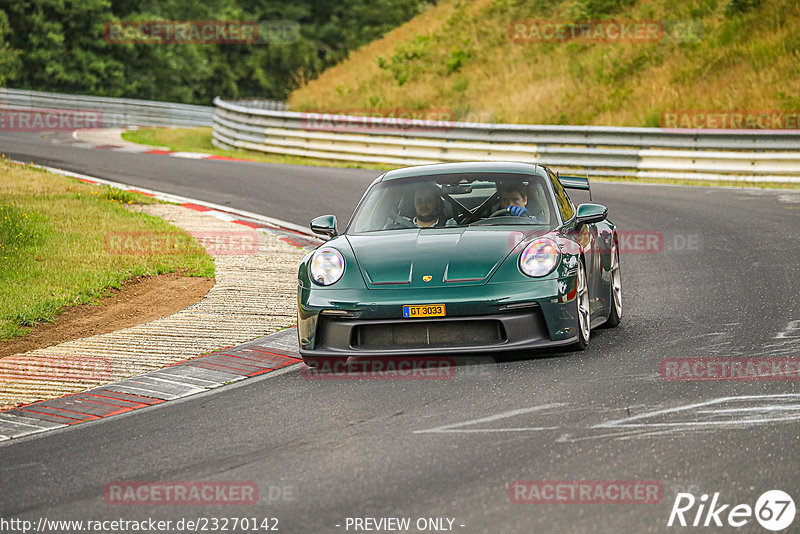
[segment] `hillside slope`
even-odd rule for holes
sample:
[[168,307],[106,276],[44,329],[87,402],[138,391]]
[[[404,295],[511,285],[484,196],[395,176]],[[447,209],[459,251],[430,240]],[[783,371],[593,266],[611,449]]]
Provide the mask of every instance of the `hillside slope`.
[[[295,110],[411,109],[444,108],[453,110],[457,119],[483,122],[649,126],[661,126],[663,114],[677,110],[757,111],[780,110],[786,113],[800,113],[800,2],[793,0],[477,0],[473,2],[444,1],[381,38],[350,54],[347,59],[291,94],[289,102]],[[646,39],[600,42],[586,38],[562,39],[552,32],[555,23],[592,21],[605,20],[604,25],[593,24],[593,31],[610,31],[609,21],[653,21],[660,29]],[[555,35],[554,42],[536,41],[538,35]]]

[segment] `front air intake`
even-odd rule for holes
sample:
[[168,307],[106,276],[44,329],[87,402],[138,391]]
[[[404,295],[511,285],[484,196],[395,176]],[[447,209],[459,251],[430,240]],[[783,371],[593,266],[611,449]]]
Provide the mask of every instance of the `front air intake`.
[[359,325],[354,328],[351,343],[353,348],[366,349],[394,348],[463,347],[502,343],[507,340],[500,320],[456,320],[454,321],[424,321],[404,323],[384,323]]

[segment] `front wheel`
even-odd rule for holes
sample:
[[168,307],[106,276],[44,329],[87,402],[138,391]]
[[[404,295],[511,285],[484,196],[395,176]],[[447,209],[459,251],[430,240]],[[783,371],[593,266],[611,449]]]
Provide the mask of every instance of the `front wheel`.
[[611,277],[611,294],[610,305],[611,309],[607,320],[604,326],[609,327],[616,327],[620,322],[622,315],[622,301],[621,278],[619,256],[619,250],[615,239],[612,246],[611,262],[612,262],[610,271]]
[[576,295],[575,299],[578,323],[578,340],[572,347],[577,350],[583,350],[587,347],[590,336],[590,319],[589,297],[585,269],[582,261],[578,261],[578,270],[576,284]]

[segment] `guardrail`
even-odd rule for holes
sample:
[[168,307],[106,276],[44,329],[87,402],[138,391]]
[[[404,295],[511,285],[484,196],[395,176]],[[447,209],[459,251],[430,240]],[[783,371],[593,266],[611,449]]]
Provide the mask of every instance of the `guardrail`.
[[96,112],[98,126],[105,127],[153,126],[212,126],[214,107],[143,100],[54,93],[6,88],[0,88],[0,113],[52,110],[67,110],[79,113]]
[[773,182],[800,182],[800,131],[718,130],[671,130],[655,128],[495,124],[399,120],[390,127],[385,119],[272,110],[260,108],[250,102],[231,102],[215,98],[213,143],[220,148],[240,148],[265,152],[346,161],[407,165],[454,161],[486,160],[511,160],[545,164],[572,172],[587,171],[594,175],[663,178]]

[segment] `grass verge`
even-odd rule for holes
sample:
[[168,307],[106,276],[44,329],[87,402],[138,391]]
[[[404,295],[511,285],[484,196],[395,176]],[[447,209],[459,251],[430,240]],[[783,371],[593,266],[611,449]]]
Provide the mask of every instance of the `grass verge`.
[[[0,341],[24,334],[35,323],[52,321],[64,306],[95,302],[111,288],[119,288],[124,280],[136,276],[182,271],[193,276],[214,277],[214,263],[203,247],[184,231],[156,217],[130,211],[132,205],[154,203],[153,199],[136,193],[87,184],[31,167],[18,165],[0,158]],[[155,237],[151,242],[172,243],[174,248],[152,247],[144,253],[133,253],[124,247],[124,239]],[[111,246],[109,237],[116,238],[118,247]]]
[[[673,113],[688,118],[710,112],[757,114],[770,110],[793,118],[778,128],[795,129],[800,105],[800,31],[800,9],[796,0],[707,0],[686,2],[667,0],[444,0],[379,39],[349,54],[344,60],[293,92],[288,99],[291,109],[337,112],[355,108],[376,112],[384,110],[451,111],[456,120],[524,124],[565,124],[668,127]],[[599,32],[613,20],[630,25],[644,20],[655,24],[657,33],[645,39],[604,39]],[[566,33],[541,35],[566,23]],[[581,28],[577,37],[568,28]]]

